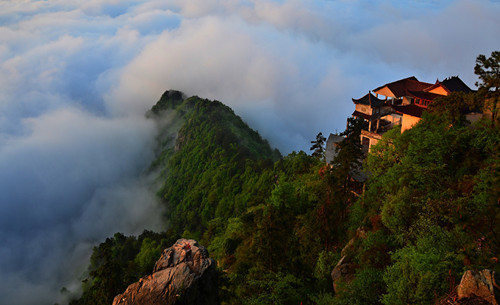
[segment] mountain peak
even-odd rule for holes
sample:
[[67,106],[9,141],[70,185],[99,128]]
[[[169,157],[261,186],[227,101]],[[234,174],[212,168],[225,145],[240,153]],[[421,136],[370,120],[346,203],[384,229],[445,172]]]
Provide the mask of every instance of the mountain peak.
[[186,99],[186,95],[182,92],[177,90],[173,90],[172,89],[165,91],[158,102],[153,106],[151,110],[154,114],[158,114],[163,110],[170,109],[174,109],[179,105]]

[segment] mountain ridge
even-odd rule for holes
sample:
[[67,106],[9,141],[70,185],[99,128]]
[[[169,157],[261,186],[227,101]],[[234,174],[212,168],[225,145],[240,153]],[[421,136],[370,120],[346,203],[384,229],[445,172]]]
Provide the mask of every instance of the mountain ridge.
[[[301,151],[276,159],[276,154],[262,138],[222,103],[194,97],[185,98],[182,93],[167,91],[148,115],[156,118],[160,130],[157,153],[151,168],[159,173],[159,197],[168,210],[165,220],[169,229],[162,233],[141,235],[139,239],[117,235],[95,249],[83,297],[71,304],[93,304],[91,300],[105,303],[146,273],[161,252],[161,248],[179,238],[195,239],[206,246],[217,263],[221,280],[218,289],[222,304],[409,304],[436,304],[454,288],[464,270],[488,268],[499,272],[497,254],[500,248],[496,233],[500,228],[498,208],[499,186],[498,174],[500,133],[498,127],[486,119],[471,125],[456,119],[447,107],[432,109],[413,128],[401,133],[398,128],[388,131],[365,158],[364,167],[371,175],[363,184],[354,177],[363,154],[360,138],[362,121],[350,118],[342,141],[337,143],[337,153],[329,165],[324,162],[322,136],[313,141],[314,156]],[[335,278],[335,295],[333,294],[331,272],[337,264],[349,263],[349,273]],[[442,101],[452,106],[457,96],[451,95]]]

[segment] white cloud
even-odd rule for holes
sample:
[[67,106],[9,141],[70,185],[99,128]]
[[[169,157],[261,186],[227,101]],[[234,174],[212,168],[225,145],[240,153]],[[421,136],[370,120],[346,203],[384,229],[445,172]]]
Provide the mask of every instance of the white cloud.
[[438,12],[428,12],[426,18],[417,15],[406,18],[399,17],[376,25],[352,37],[351,42],[351,49],[363,56],[368,56],[374,61],[380,60],[389,65],[398,65],[413,69],[416,72],[432,77],[429,81],[433,81],[436,77],[445,77],[458,74],[468,83],[472,85],[474,79],[473,68],[476,56],[481,53],[488,53],[499,48],[498,41],[500,34],[500,21],[494,17],[500,13],[500,4],[495,4],[484,1],[456,1]]
[[[150,150],[155,130],[142,116],[167,88],[223,101],[286,153],[292,150],[308,150],[310,142],[320,130],[325,134],[345,129],[345,119],[352,111],[351,97],[359,97],[380,84],[413,75],[427,82],[458,74],[471,86],[474,82],[473,68],[475,57],[499,49],[500,27],[500,3],[486,0],[428,1],[353,1],[175,0],[129,1],[105,0],[55,0],[51,1],[0,1],[0,182],[0,242],[0,272],[12,285],[3,286],[0,295],[19,300],[20,304],[38,303],[25,298],[27,290],[49,304],[69,275],[63,275],[66,270],[73,269],[91,247],[86,240],[96,240],[117,231],[138,232],[144,227],[160,225],[149,216],[156,207],[154,198],[146,187],[150,182],[137,177],[152,155]],[[53,282],[43,274],[59,274]],[[124,211],[128,213],[121,218],[115,216]]]
[[[142,116],[121,118],[98,117],[84,111],[72,108],[65,108],[34,118],[25,120],[29,134],[23,137],[11,138],[0,150],[0,193],[3,194],[0,207],[0,239],[3,245],[0,266],[1,276],[15,281],[32,279],[32,286],[49,288],[52,292],[43,294],[46,298],[54,297],[62,286],[76,280],[75,274],[61,267],[61,262],[80,271],[82,262],[77,260],[90,253],[74,253],[76,244],[89,240],[96,242],[119,231],[129,234],[138,234],[145,228],[158,230],[162,228],[161,209],[155,198],[151,180],[141,175],[151,159],[155,125]],[[9,292],[0,296],[0,303],[9,300],[18,300],[21,305],[24,299],[10,298],[15,295],[26,293],[9,285]],[[68,261],[73,252],[76,260]],[[49,303],[51,299],[37,299]]]
[[[333,88],[345,89],[351,87],[353,80],[343,71],[335,67],[342,59],[332,60],[323,44],[314,45],[307,40],[283,35],[277,30],[269,26],[248,24],[237,18],[232,17],[224,19],[213,17],[207,17],[194,20],[185,20],[178,29],[164,33],[145,47],[143,51],[127,66],[122,70],[119,83],[108,97],[113,110],[131,109],[135,112],[145,111],[150,105],[150,101],[156,98],[167,88],[179,89],[187,93],[220,100],[234,108],[264,134],[287,151],[294,149],[302,149],[309,144],[308,138],[320,128],[327,128],[326,124],[332,124],[322,111],[332,103],[331,97]],[[341,120],[345,120],[345,110],[351,106],[346,103],[337,107],[336,114],[329,116]],[[264,110],[279,114],[271,121],[260,119]],[[302,139],[299,143],[287,141],[292,137]],[[279,133],[288,135],[284,137],[275,136]],[[345,97],[345,91],[337,94]],[[285,130],[277,130],[279,125]],[[318,120],[319,116],[326,120]]]
[[119,86],[114,89],[111,100],[121,103],[114,108],[121,108],[122,103],[135,104],[138,100],[143,102],[142,111],[150,107],[150,100],[156,98],[167,88],[173,88],[184,90],[188,93],[231,101],[237,97],[258,98],[269,96],[274,89],[276,82],[273,59],[267,50],[251,37],[245,25],[235,20],[225,22],[218,19],[209,17],[200,20],[184,21],[179,29],[169,32],[165,32],[154,41],[146,46],[141,54],[132,61],[122,72]]

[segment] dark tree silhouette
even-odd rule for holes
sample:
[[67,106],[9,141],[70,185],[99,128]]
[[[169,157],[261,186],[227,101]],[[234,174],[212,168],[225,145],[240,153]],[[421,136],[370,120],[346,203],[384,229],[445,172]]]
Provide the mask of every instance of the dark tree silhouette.
[[316,137],[316,140],[312,141],[311,142],[312,146],[311,146],[310,150],[313,151],[312,156],[324,160],[325,156],[325,143],[326,139],[322,134],[322,132],[319,132]]
[[480,54],[476,59],[476,64],[473,72],[479,77],[480,81],[476,82],[476,86],[480,89],[478,91],[479,95],[486,99],[492,112],[492,123],[494,124],[498,116],[498,111],[497,106],[500,95],[500,51],[493,51],[488,59],[485,55]]

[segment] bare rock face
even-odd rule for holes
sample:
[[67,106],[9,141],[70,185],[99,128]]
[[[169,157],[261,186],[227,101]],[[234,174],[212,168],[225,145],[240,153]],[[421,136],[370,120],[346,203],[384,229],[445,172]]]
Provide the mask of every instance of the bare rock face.
[[366,232],[362,229],[357,229],[356,234],[347,244],[341,251],[341,258],[337,264],[334,268],[331,273],[331,277],[333,282],[333,288],[335,293],[339,293],[339,283],[343,282],[346,283],[350,283],[355,277],[355,273],[357,266],[352,261],[352,254],[354,250],[354,245],[357,240],[366,238]]
[[465,272],[457,289],[457,292],[459,300],[463,300],[474,299],[483,301],[493,305],[500,305],[500,288],[498,284],[500,284],[499,277],[493,271],[485,269],[479,272],[469,270]]
[[208,258],[208,252],[205,247],[199,245],[195,240],[179,239],[173,246],[164,250],[160,258],[156,263],[152,274],[142,278],[137,282],[129,286],[123,294],[118,295],[114,298],[113,305],[126,305],[139,304],[143,305],[156,304],[162,305],[181,304],[203,304],[207,305],[218,304],[217,287],[217,276],[215,268],[215,260]]
[[348,283],[352,281],[355,277],[355,269],[353,264],[349,260],[348,256],[343,256],[334,268],[331,273],[331,277],[333,281],[333,288],[335,293],[339,293],[339,282],[342,281]]

